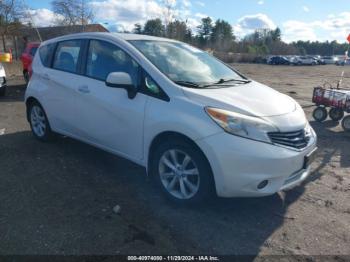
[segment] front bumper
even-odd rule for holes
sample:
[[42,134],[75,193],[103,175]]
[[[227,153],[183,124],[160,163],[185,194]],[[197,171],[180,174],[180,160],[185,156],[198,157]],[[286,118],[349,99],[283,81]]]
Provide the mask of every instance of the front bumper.
[[[214,176],[217,195],[221,197],[255,197],[271,195],[279,191],[291,188],[299,184],[306,179],[310,172],[310,167],[304,168],[305,156],[316,149],[316,134],[312,137],[307,147],[302,151],[293,150],[269,144],[238,137],[224,132],[196,141],[207,157],[212,168]],[[268,183],[263,189],[258,189],[258,185],[267,179]]]

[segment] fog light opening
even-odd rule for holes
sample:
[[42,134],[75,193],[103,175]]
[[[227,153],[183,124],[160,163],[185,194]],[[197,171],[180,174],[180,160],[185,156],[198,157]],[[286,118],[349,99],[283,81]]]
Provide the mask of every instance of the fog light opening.
[[260,183],[259,184],[257,187],[259,190],[264,189],[268,184],[268,180],[265,180]]

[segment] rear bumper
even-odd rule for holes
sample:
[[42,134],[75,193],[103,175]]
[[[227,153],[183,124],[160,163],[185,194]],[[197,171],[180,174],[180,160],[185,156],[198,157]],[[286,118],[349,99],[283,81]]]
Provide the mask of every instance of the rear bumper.
[[[204,152],[208,159],[213,171],[217,195],[221,197],[257,197],[271,195],[279,191],[292,188],[305,180],[310,173],[310,167],[304,167],[305,157],[316,149],[316,136],[315,133],[307,148],[302,151],[295,151],[290,149],[237,137],[226,133],[221,133],[196,142]],[[259,184],[264,181],[268,181],[267,185],[259,190]]]

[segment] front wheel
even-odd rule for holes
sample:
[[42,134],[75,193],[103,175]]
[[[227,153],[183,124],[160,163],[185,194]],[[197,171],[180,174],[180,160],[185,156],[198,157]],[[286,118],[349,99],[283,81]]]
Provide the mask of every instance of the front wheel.
[[321,122],[325,121],[327,117],[328,114],[326,108],[322,107],[317,107],[313,112],[313,117],[316,121]]
[[344,111],[340,109],[336,108],[331,108],[330,112],[329,110],[329,115],[332,120],[336,122],[340,121],[344,116]]
[[348,116],[347,116],[343,119],[342,124],[343,129],[348,132],[350,132],[350,115]]
[[189,142],[180,139],[176,139],[173,141],[165,141],[157,147],[153,155],[151,163],[151,172],[165,195],[171,200],[181,204],[190,204],[202,202],[213,194],[214,182],[209,164],[202,152]]
[[38,140],[43,141],[49,141],[52,136],[52,132],[45,112],[42,106],[37,102],[32,102],[29,106],[29,120],[31,128],[33,134]]

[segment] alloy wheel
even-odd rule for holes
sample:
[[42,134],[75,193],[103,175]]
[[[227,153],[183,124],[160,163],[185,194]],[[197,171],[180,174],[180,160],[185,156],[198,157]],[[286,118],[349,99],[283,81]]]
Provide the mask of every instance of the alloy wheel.
[[189,199],[195,196],[199,190],[200,184],[200,180],[199,171],[196,164],[192,158],[186,153],[180,150],[175,149],[171,149],[163,153],[162,157],[160,158],[159,165],[159,171],[160,179],[163,185],[167,192],[173,196],[178,199]]
[[34,105],[31,110],[30,118],[33,131],[38,137],[44,137],[46,132],[47,127],[46,124],[46,120],[45,115],[41,107]]

